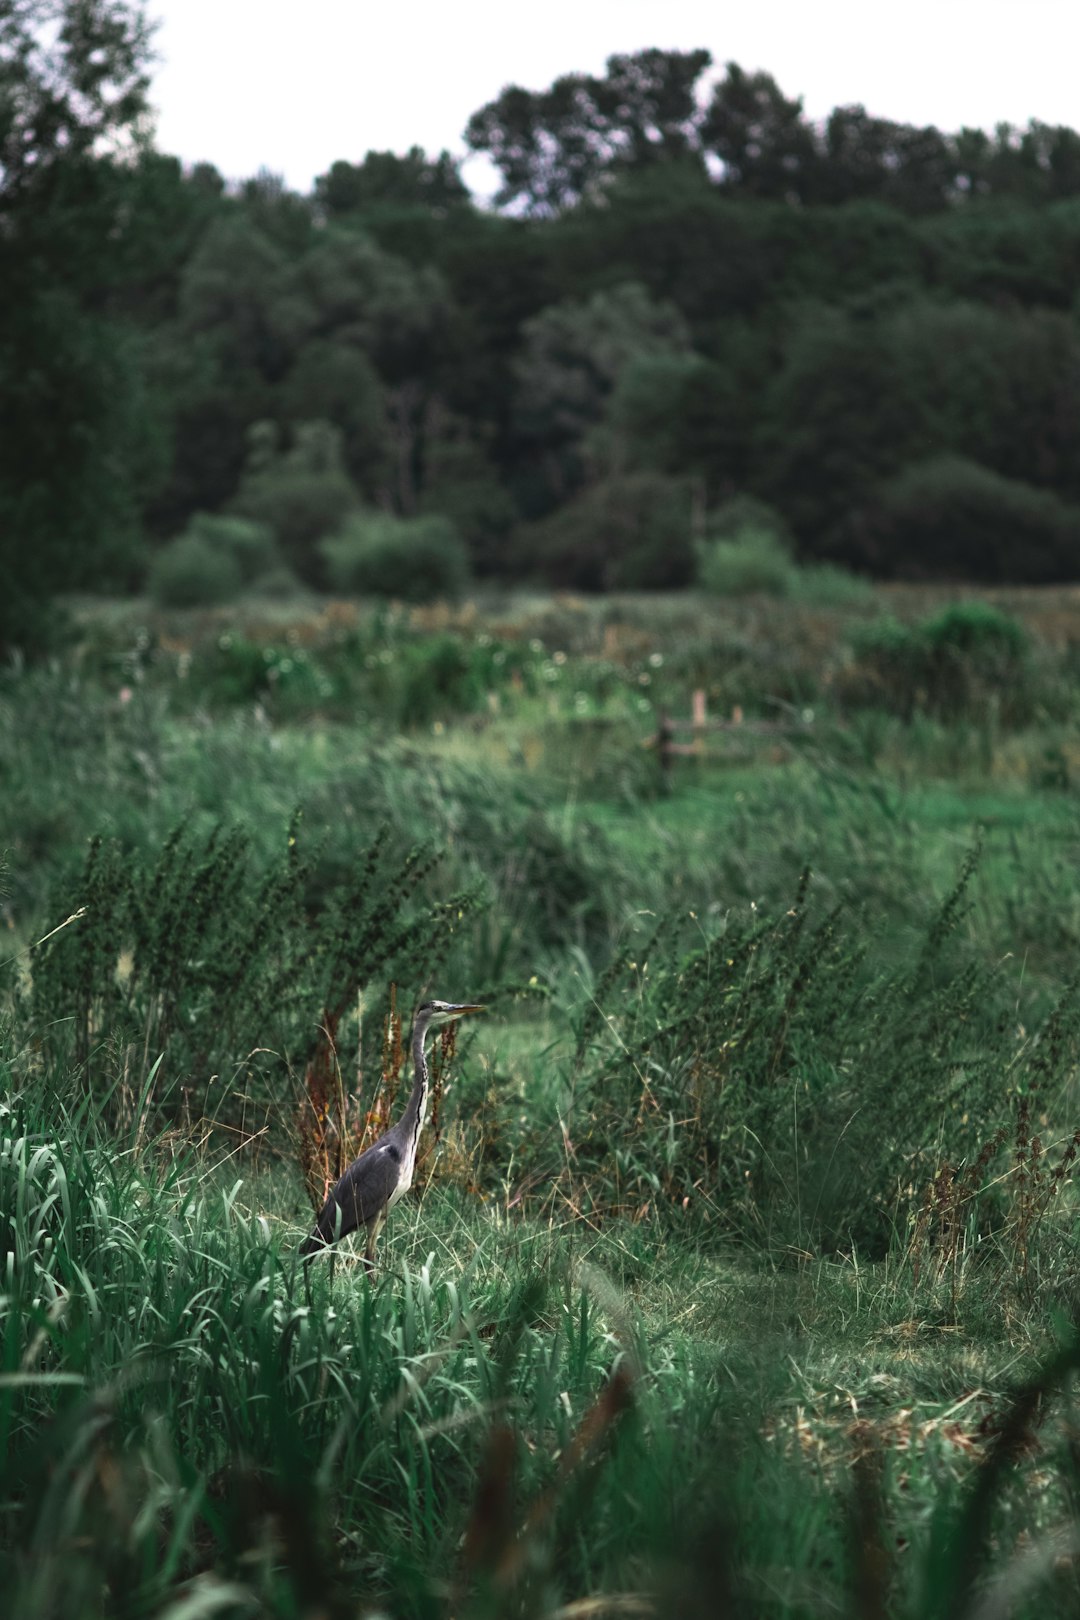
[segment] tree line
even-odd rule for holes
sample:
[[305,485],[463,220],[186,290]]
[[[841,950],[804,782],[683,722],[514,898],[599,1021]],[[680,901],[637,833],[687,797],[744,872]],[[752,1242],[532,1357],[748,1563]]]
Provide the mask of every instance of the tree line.
[[157,557],[184,536],[195,568],[230,545],[245,567],[322,587],[398,577],[405,593],[473,576],[529,577],[583,589],[678,586],[693,580],[697,544],[734,509],[776,526],[804,558],[837,561],[873,574],[1046,581],[1075,576],[1080,543],[1080,331],[1080,135],[1041,124],[952,133],[898,124],[848,106],[813,124],[766,72],[714,71],[708,51],[612,55],[603,75],[568,74],[543,91],[508,87],[468,121],[467,146],[490,157],[502,181],[495,207],[477,206],[449,154],[375,152],[335,163],[302,195],[265,172],[239,184],[155,150],[147,127],[152,35],[135,0],[11,0],[0,8],[0,564],[9,584],[0,613],[0,642],[28,644],[47,631],[54,594],[74,588],[139,589]]

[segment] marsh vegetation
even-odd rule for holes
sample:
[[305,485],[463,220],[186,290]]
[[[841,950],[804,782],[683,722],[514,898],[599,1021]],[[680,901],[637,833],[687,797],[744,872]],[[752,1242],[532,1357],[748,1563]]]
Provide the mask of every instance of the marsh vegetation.
[[[1076,1304],[1078,701],[1070,599],[1032,592],[975,599],[893,588],[832,606],[773,596],[580,599],[501,595],[451,608],[380,608],[322,599],[165,614],[141,604],[74,604],[78,638],[50,664],[6,672],[0,691],[0,770],[7,816],[0,1179],[4,1578],[20,1615],[716,1613],[899,1615],[1072,1612],[1076,1599],[1075,1449],[1070,1414]],[[294,1258],[324,1178],[401,1104],[401,1016],[427,993],[484,999],[492,1010],[441,1057],[438,1106],[414,1192],[391,1216],[374,1284],[348,1249],[304,1284]],[[660,712],[688,716],[697,689],[714,716],[742,715],[661,780],[651,742]]]

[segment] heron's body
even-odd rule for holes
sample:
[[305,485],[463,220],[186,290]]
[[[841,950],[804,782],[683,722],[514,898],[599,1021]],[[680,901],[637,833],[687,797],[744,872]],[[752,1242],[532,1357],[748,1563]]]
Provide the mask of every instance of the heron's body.
[[351,1164],[332,1189],[311,1233],[301,1246],[300,1254],[308,1259],[321,1250],[362,1227],[366,1229],[365,1265],[373,1270],[376,1240],[386,1215],[412,1185],[420,1134],[425,1120],[429,1088],[429,1078],[424,1046],[428,1028],[481,1009],[475,1004],[453,1004],[434,1000],[419,1007],[414,1022],[412,1042],[415,1080],[403,1117]]

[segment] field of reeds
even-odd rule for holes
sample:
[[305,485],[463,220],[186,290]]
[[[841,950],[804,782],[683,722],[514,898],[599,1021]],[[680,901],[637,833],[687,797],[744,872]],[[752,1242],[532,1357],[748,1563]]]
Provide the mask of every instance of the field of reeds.
[[[1074,1409],[1080,1338],[1076,1165],[1080,1144],[1080,593],[950,594],[894,589],[820,601],[512,597],[415,612],[316,600],[184,614],[75,602],[68,646],[51,662],[0,676],[0,1066],[0,1577],[14,1614],[193,1620],[202,1616],[972,1616],[1073,1614],[1080,1596],[1080,1458]],[[303,1273],[295,1253],[331,1178],[403,1106],[411,1009],[426,995],[483,1001],[489,1009],[435,1048],[435,1099],[414,1191],[391,1214],[372,1281],[350,1241]],[[668,722],[687,746],[663,764],[656,742]]]

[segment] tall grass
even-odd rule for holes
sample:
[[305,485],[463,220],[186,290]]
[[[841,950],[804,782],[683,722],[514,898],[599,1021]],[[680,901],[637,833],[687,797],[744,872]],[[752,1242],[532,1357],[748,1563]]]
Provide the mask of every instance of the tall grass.
[[[334,1028],[362,991],[405,974],[416,984],[443,965],[455,930],[475,903],[474,895],[443,890],[435,901],[437,859],[430,851],[395,848],[384,831],[336,870],[336,883],[302,847],[299,816],[292,819],[276,861],[261,867],[254,861],[250,839],[239,829],[213,829],[205,838],[176,827],[153,859],[145,861],[116,843],[96,839],[60,908],[72,925],[52,928],[33,954],[29,1015],[60,1055],[72,1058],[80,1083],[111,1117],[213,1118],[240,1128],[287,1095],[291,1077],[305,1068],[327,1026]],[[133,1073],[145,1073],[156,1056],[155,1080],[149,1096],[138,1096]]]
[[[1079,1362],[1071,1340],[1016,1396],[997,1399],[984,1463],[973,1471],[956,1439],[978,1449],[977,1428],[935,1419],[899,1458],[867,1384],[865,1416],[847,1428],[806,1424],[774,1343],[763,1361],[762,1326],[745,1313],[724,1330],[725,1353],[686,1341],[652,1342],[631,1300],[551,1234],[524,1225],[516,1242],[472,1216],[454,1235],[430,1216],[425,1230],[442,1263],[403,1261],[377,1283],[322,1267],[306,1296],[291,1255],[295,1229],[243,1212],[240,1185],[189,1158],[139,1154],[83,1114],[56,1109],[55,1088],[33,1085],[17,1093],[0,1137],[0,1209],[6,1249],[0,1382],[0,1566],[12,1611],[24,1616],[344,1613],[366,1604],[399,1615],[567,1615],[587,1597],[614,1613],[709,1613],[720,1595],[737,1615],[865,1613],[870,1589],[895,1613],[957,1615],[1007,1601],[1013,1614],[1067,1612],[1077,1593],[1070,1559],[1075,1456],[1056,1404]],[[859,1495],[836,1487],[853,1456]],[[1041,1456],[1029,1461],[1036,1426]]]
[[[856,693],[882,637],[851,645],[823,611],[789,604],[783,622],[749,601],[723,621],[694,607],[545,605],[526,626],[449,617],[320,618],[319,638],[282,620],[271,631],[178,621],[128,645],[89,636],[77,662],[7,675],[0,699],[0,762],[13,858],[0,989],[0,1578],[13,1613],[189,1620],[198,1615],[577,1616],[595,1614],[928,1616],[1075,1613],[1079,1484],[1070,1416],[1076,1370],[1077,916],[1069,722],[1076,687],[1067,659],[985,614],[938,615],[908,628],[887,704]],[[491,999],[494,1013],[453,1063],[431,1172],[394,1212],[373,1284],[344,1252],[302,1277],[293,1256],[309,1219],[295,1120],[316,1081],[340,1088],[343,1124],[374,1112],[397,1047],[378,1038],[392,977],[406,1006],[424,992]],[[670,799],[650,794],[651,710],[703,684],[713,706],[793,701],[816,710],[796,754],[682,761]],[[918,698],[927,658],[951,672],[940,704]],[[1020,696],[993,704],[1004,668]]]

